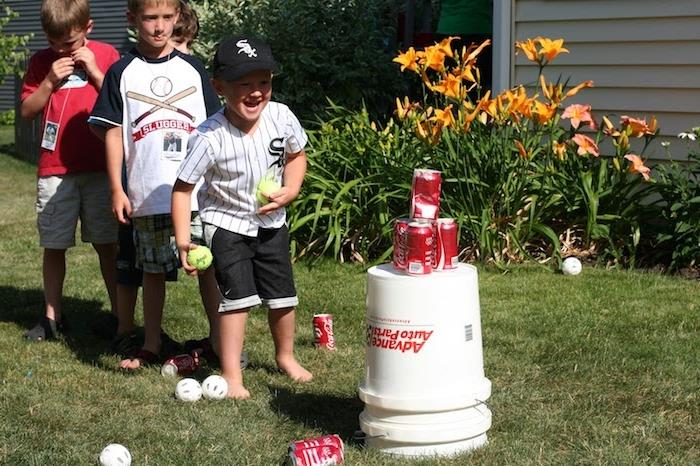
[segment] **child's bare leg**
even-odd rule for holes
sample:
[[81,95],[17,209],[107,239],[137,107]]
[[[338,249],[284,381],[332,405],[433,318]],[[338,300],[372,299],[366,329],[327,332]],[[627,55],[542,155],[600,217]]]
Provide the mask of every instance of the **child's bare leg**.
[[296,361],[293,351],[294,347],[295,321],[295,308],[290,308],[276,309],[268,311],[268,321],[274,342],[276,354],[275,357],[278,367],[288,375],[292,380],[300,382],[307,382],[313,379],[313,375]]
[[110,243],[108,244],[93,244],[93,247],[96,251],[98,255],[102,277],[105,284],[110,302],[110,309],[113,314],[117,315],[116,290],[116,263],[117,247],[116,243]]
[[242,350],[245,332],[245,327],[249,309],[248,308],[237,311],[224,313],[220,315],[218,320],[220,332],[219,338],[220,346],[220,359],[222,371],[222,375],[226,380],[228,384],[228,396],[237,399],[246,399],[250,397],[250,394],[243,384],[243,380],[242,371],[240,365],[240,358]]
[[[144,272],[143,277],[143,297],[144,319],[144,342],[143,349],[158,355],[160,350],[161,340],[160,338],[162,317],[165,298],[165,273],[150,273]],[[130,369],[138,369],[141,365],[140,359],[128,359],[121,362],[120,367]]]
[[61,303],[62,293],[66,270],[65,255],[65,249],[49,249],[45,248],[43,256],[43,279],[45,303],[45,313],[46,317],[57,322],[61,322]]
[[121,284],[117,284],[116,288],[117,300],[117,312],[118,322],[117,335],[120,335],[133,332],[135,326],[134,323],[134,315],[136,303],[138,295],[138,287]]
[[221,295],[216,280],[214,271],[211,267],[198,277],[199,281],[199,288],[202,302],[206,312],[210,327],[209,338],[212,348],[216,354],[220,354],[221,350],[219,340],[219,320],[220,316],[218,311],[221,300]]

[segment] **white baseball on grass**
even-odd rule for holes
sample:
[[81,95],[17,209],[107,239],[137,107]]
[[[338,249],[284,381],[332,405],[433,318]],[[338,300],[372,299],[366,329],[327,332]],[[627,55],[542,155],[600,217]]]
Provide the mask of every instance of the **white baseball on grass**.
[[211,400],[221,400],[227,397],[228,389],[228,385],[225,379],[219,375],[212,375],[203,380],[202,386],[202,391],[205,398]]
[[198,381],[192,378],[184,378],[178,382],[175,388],[175,395],[177,399],[182,401],[191,402],[198,401],[202,396],[202,388]]
[[120,444],[114,443],[106,446],[100,454],[99,459],[101,466],[130,466],[132,459],[131,455],[128,449]]
[[582,270],[582,265],[579,259],[575,257],[567,257],[562,263],[561,270],[564,275],[578,275]]

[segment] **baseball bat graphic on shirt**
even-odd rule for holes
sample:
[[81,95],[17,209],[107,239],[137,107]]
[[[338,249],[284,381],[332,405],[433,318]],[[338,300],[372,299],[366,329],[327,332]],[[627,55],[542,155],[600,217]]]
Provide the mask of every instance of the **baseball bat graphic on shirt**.
[[[192,86],[172,96],[164,101],[164,103],[171,104],[184,98],[196,92],[196,86]],[[131,125],[134,127],[139,123],[145,118],[155,112],[162,107],[159,105],[154,105],[153,107],[133,121]]]
[[173,111],[182,114],[194,122],[194,117],[189,113],[173,105],[169,102],[172,98],[165,101],[161,101],[157,99],[141,94],[131,91],[127,91],[126,96],[129,98],[154,105],[156,107]]

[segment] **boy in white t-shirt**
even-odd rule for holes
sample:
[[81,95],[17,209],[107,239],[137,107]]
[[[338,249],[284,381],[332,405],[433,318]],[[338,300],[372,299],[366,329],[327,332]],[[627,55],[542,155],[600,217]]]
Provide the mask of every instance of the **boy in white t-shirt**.
[[[295,307],[298,303],[291,266],[285,206],[298,196],[306,170],[305,146],[307,137],[298,120],[286,105],[270,101],[272,72],[277,66],[268,45],[252,37],[242,36],[222,41],[218,46],[213,62],[214,88],[226,99],[226,106],[198,127],[189,140],[187,154],[179,169],[172,197],[172,212],[176,241],[185,270],[192,275],[197,271],[186,262],[187,251],[196,246],[190,244],[189,207],[195,185],[204,177],[204,187],[197,193],[206,242],[212,250],[217,281],[223,297],[220,307],[220,357],[223,376],[228,381],[229,397],[243,399],[251,396],[243,384],[240,359],[248,313],[253,306],[264,304],[269,308],[268,319],[275,347],[277,365],[294,381],[309,382],[313,375],[300,365],[294,357]],[[282,186],[274,192],[264,194],[264,204],[256,194],[258,184],[265,178],[272,179]]]
[[[127,17],[138,33],[137,46],[109,68],[100,94],[88,122],[105,129],[107,167],[112,195],[112,210],[119,223],[133,223],[137,266],[143,274],[144,343],[140,350],[120,363],[123,369],[137,369],[147,363],[159,363],[161,359],[161,325],[165,296],[165,276],[181,266],[173,236],[170,199],[177,170],[186,152],[186,140],[195,127],[220,108],[220,103],[202,63],[195,58],[175,50],[170,39],[181,5],[180,0],[128,0]],[[209,271],[200,277],[200,291],[208,313],[218,307],[219,296],[213,273]],[[197,204],[193,202],[188,208],[188,219],[196,219]],[[124,191],[122,181],[122,165],[126,165],[127,195]]]

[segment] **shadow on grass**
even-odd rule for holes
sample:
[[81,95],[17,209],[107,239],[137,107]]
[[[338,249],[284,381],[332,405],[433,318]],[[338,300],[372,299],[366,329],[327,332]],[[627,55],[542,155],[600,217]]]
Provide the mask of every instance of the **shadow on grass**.
[[[102,331],[106,331],[104,322],[109,315],[108,311],[102,310],[102,301],[82,299],[64,296],[62,302],[68,328],[62,340],[75,354],[79,360],[87,364],[105,366],[99,362],[100,357],[106,354],[111,354],[109,350],[109,339],[98,336]],[[8,286],[0,286],[0,322],[13,322],[26,330],[32,328],[44,312],[44,298],[43,291],[39,289],[24,289]],[[16,337],[22,339],[24,330]]]
[[358,442],[354,437],[355,433],[359,428],[358,416],[365,405],[356,397],[344,397],[324,394],[296,392],[280,386],[268,385],[272,398],[270,405],[274,411],[285,415],[309,428],[319,429],[328,434],[338,434],[346,444],[357,444]]

